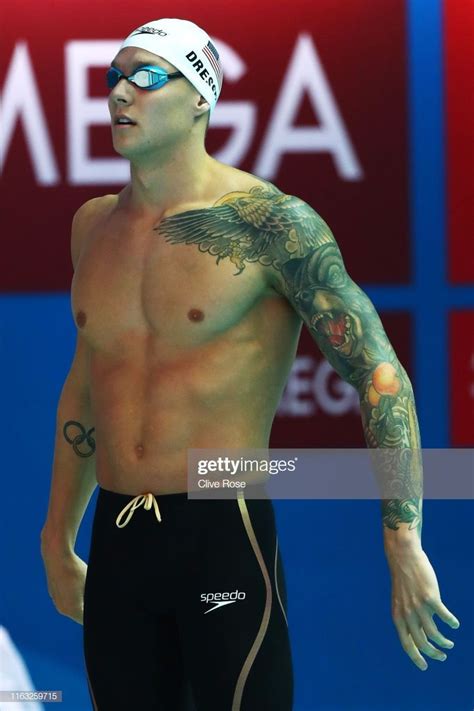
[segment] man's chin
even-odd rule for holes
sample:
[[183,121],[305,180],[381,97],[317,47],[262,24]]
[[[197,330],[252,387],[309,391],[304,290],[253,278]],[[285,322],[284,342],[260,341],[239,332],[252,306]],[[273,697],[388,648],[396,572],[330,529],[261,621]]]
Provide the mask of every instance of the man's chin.
[[113,147],[115,152],[124,158],[129,158],[131,153],[131,151],[127,151],[123,146],[115,145],[117,144],[113,143]]
[[156,144],[152,146],[135,141],[123,140],[119,137],[112,135],[112,144],[115,152],[130,161],[139,162],[143,159],[144,163],[148,162],[153,155],[159,155],[162,148]]
[[118,140],[114,139],[112,141],[113,147],[116,152],[125,158],[129,158],[133,156],[133,155],[137,155],[138,150],[136,145],[132,147],[132,144],[126,145],[129,143],[126,141],[124,141],[119,138]]

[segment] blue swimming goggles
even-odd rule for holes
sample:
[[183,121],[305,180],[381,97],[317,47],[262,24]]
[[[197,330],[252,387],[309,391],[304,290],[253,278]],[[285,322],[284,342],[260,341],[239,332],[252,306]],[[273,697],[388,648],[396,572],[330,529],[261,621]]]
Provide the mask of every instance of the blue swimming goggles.
[[155,90],[160,88],[166,84],[169,80],[185,76],[180,72],[169,73],[162,68],[150,65],[137,68],[132,74],[128,77],[115,67],[110,67],[106,74],[106,81],[109,89],[113,89],[118,83],[121,78],[124,77],[138,87],[147,90]]

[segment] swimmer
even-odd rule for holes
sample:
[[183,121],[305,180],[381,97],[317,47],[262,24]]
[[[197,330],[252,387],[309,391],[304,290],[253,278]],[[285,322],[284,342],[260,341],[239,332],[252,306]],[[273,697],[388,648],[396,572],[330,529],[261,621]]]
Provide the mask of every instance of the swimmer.
[[[212,158],[204,148],[208,124],[222,90],[223,74],[219,54],[208,33],[190,21],[167,18],[144,23],[126,37],[106,74],[113,148],[130,163],[131,180],[120,192],[88,200],[74,214],[71,232],[72,280],[71,299],[77,334],[75,354],[59,400],[50,501],[40,540],[50,594],[58,611],[83,625],[85,662],[92,707],[101,711],[172,709],[204,711],[291,711],[293,703],[293,673],[284,571],[270,498],[253,496],[248,487],[229,500],[194,500],[187,497],[187,451],[191,448],[224,447],[267,448],[273,419],[294,359],[303,323],[333,368],[359,392],[364,431],[370,448],[420,443],[411,384],[388,339],[372,303],[348,275],[334,235],[325,220],[302,199],[285,193],[269,182]],[[384,542],[392,577],[398,630],[403,647],[418,668],[425,664],[420,652],[439,660],[442,653],[428,642],[424,634],[442,646],[450,646],[431,620],[433,611],[454,626],[456,618],[442,605],[434,573],[421,548],[421,500],[385,502],[382,510]],[[74,552],[80,522],[98,484],[88,564]],[[390,428],[378,419],[380,402]],[[409,615],[408,601],[416,600],[415,617]]]

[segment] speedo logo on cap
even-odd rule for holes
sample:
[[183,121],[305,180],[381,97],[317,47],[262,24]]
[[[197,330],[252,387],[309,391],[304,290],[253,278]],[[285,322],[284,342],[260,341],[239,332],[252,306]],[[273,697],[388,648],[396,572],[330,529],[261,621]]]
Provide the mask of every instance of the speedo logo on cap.
[[167,36],[168,33],[163,30],[156,28],[148,26],[143,26],[134,31],[131,35],[132,36],[139,34],[155,34],[161,36]]

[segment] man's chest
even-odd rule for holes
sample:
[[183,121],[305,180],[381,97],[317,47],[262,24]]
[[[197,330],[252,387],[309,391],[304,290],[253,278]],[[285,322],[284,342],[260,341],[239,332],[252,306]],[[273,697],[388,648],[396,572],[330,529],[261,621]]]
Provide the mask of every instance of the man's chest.
[[72,285],[72,306],[77,325],[82,328],[92,346],[105,348],[124,335],[152,335],[163,343],[186,347],[203,343],[240,327],[250,318],[253,310],[270,292],[262,265],[243,261],[241,245],[245,235],[233,240],[224,236],[214,246],[206,242],[204,232],[203,239],[193,243],[187,243],[186,237],[190,235],[189,227],[176,225],[171,242],[164,221],[162,234],[160,225],[158,229],[116,224],[97,231],[88,242],[77,265]]

